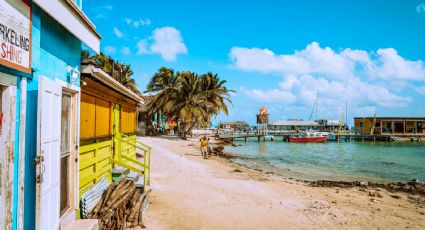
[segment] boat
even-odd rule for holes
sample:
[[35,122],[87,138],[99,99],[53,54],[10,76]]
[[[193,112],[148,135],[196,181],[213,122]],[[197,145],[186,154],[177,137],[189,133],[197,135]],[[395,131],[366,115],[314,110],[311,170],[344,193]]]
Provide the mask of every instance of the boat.
[[335,133],[331,133],[327,136],[329,141],[345,141],[346,137],[345,135],[339,135]]
[[303,133],[297,134],[289,137],[289,142],[306,143],[315,143],[326,142],[328,137],[321,134],[318,132],[305,132]]

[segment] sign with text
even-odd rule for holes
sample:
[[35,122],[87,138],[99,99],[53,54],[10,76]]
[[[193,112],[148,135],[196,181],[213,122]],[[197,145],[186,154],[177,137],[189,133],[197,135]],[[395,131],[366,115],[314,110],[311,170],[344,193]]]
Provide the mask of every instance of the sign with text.
[[31,9],[27,4],[20,0],[0,0],[0,64],[27,73],[31,73]]

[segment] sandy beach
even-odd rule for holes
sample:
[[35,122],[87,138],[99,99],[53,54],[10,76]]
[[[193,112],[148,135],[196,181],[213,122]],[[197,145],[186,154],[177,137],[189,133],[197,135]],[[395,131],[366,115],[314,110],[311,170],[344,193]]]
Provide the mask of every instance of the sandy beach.
[[[215,156],[208,159],[202,159],[195,139],[184,141],[175,138],[159,137],[142,137],[143,142],[153,146],[151,169],[151,203],[144,216],[144,223],[148,229],[425,229],[425,198],[401,193],[394,194],[381,189],[376,196],[369,196],[369,188],[340,188],[336,187],[326,188],[308,186],[305,182],[300,182],[246,168],[233,164],[229,160]],[[394,198],[389,195],[399,195],[401,198]]]

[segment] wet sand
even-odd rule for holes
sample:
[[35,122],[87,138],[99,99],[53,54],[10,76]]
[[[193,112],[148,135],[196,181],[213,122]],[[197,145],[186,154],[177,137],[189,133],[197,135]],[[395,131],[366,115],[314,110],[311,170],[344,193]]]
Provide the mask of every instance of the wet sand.
[[196,139],[184,141],[175,138],[159,137],[141,137],[142,141],[154,147],[151,162],[151,203],[144,216],[144,223],[148,229],[425,229],[425,197],[403,193],[393,193],[383,189],[379,191],[362,186],[349,188],[329,187],[312,187],[303,182],[283,178],[279,176],[261,172],[232,164],[230,160],[214,156],[208,159],[202,159]]

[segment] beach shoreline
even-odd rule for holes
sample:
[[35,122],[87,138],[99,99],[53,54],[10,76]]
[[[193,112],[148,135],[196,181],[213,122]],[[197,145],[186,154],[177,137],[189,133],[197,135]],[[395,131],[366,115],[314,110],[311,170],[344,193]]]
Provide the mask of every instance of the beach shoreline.
[[393,229],[405,228],[420,229],[425,228],[425,201],[422,195],[417,195],[364,185],[344,186],[340,184],[325,183],[313,185],[306,182],[287,178],[271,173],[248,168],[242,165],[237,164],[228,159],[215,156],[205,160],[200,155],[196,138],[186,141],[179,140],[173,137],[140,137],[144,142],[153,146],[152,161],[152,192],[151,207],[146,211],[145,225],[150,229],[279,229],[305,229],[317,228],[338,229],[344,228],[349,229],[357,228],[368,229],[378,228]]

